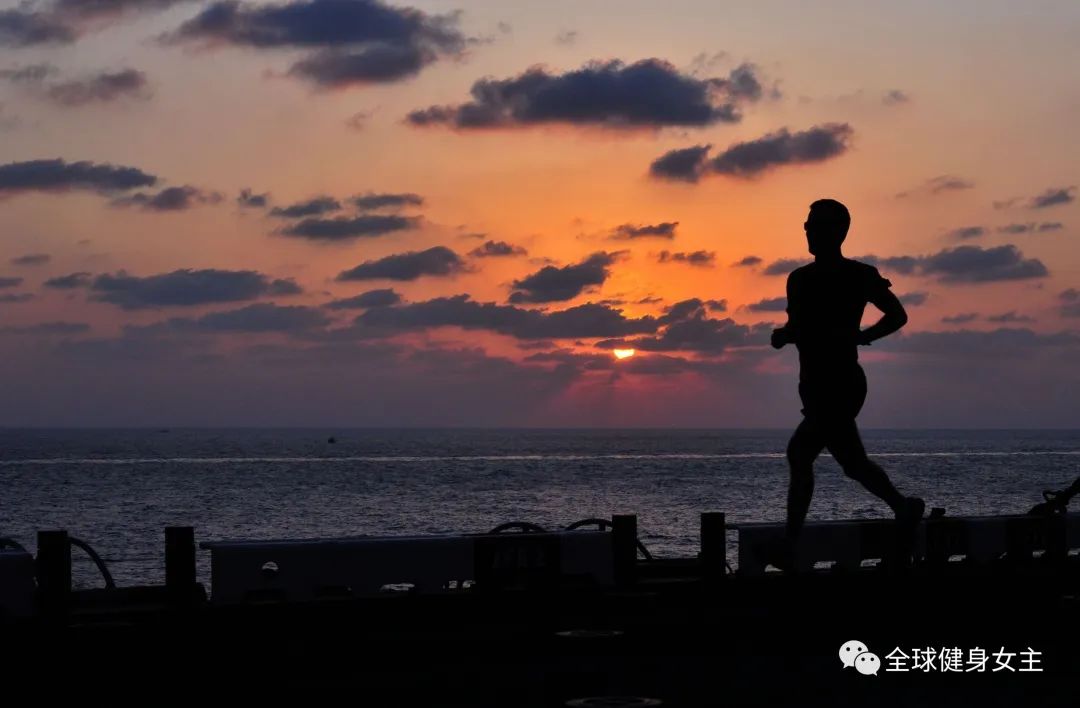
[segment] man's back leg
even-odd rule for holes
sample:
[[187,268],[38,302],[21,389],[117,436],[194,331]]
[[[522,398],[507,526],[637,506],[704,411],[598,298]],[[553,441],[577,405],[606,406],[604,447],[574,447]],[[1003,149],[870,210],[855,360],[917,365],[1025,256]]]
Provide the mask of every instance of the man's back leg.
[[827,448],[841,467],[846,476],[859,482],[869,491],[887,504],[898,515],[902,514],[906,508],[906,498],[895,487],[883,469],[869,458],[865,450],[854,419],[837,422],[830,426],[827,438]]
[[[834,427],[830,431],[827,447],[847,476],[861,483],[866,489],[889,505],[895,515],[898,525],[898,552],[901,558],[910,559],[914,546],[916,529],[925,509],[924,501],[917,497],[906,497],[897,490],[883,469],[867,457],[854,418]],[[908,564],[905,559],[902,564]]]

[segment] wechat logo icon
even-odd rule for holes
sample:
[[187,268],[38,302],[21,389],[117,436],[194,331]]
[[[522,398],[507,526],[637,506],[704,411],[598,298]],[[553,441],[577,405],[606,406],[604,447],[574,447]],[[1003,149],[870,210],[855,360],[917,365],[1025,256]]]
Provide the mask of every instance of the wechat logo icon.
[[855,668],[861,675],[877,675],[881,662],[877,655],[869,651],[867,646],[862,642],[855,640],[845,642],[840,648],[839,657],[844,668]]

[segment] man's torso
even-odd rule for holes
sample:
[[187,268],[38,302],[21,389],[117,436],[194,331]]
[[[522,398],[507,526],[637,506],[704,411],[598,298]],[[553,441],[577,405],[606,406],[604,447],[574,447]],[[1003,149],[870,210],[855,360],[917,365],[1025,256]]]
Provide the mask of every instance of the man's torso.
[[822,378],[844,377],[858,367],[857,343],[863,314],[873,288],[889,286],[874,267],[850,259],[842,259],[833,263],[814,262],[798,269],[789,276],[788,314],[796,329],[796,344],[800,357],[800,381],[811,381]]

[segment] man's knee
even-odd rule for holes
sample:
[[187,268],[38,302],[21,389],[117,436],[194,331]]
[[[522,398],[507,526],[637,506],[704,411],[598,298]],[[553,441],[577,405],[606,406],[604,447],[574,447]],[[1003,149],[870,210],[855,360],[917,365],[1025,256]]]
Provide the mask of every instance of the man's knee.
[[811,450],[799,444],[797,440],[793,439],[788,445],[786,455],[790,467],[791,475],[793,479],[812,476],[812,467],[816,454]]

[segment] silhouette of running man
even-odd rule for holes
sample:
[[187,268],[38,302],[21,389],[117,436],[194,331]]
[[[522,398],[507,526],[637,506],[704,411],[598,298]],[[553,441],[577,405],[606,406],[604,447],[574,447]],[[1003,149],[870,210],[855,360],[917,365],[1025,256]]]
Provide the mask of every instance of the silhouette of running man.
[[[899,330],[908,320],[903,306],[875,267],[843,257],[840,249],[850,227],[850,215],[844,204],[828,198],[813,202],[804,226],[809,250],[816,260],[791,272],[787,281],[787,323],[773,332],[770,344],[777,350],[792,342],[798,348],[800,367],[799,390],[804,418],[792,436],[786,452],[791,471],[787,511],[787,543],[778,552],[777,568],[790,564],[802,529],[814,489],[813,463],[823,449],[828,449],[845,473],[890,506],[903,528],[914,528],[926,507],[920,498],[903,496],[894,486],[882,468],[868,458],[855,421],[867,394],[867,381],[858,360],[858,349]],[[867,302],[876,306],[884,314],[876,324],[861,331],[861,321]]]

